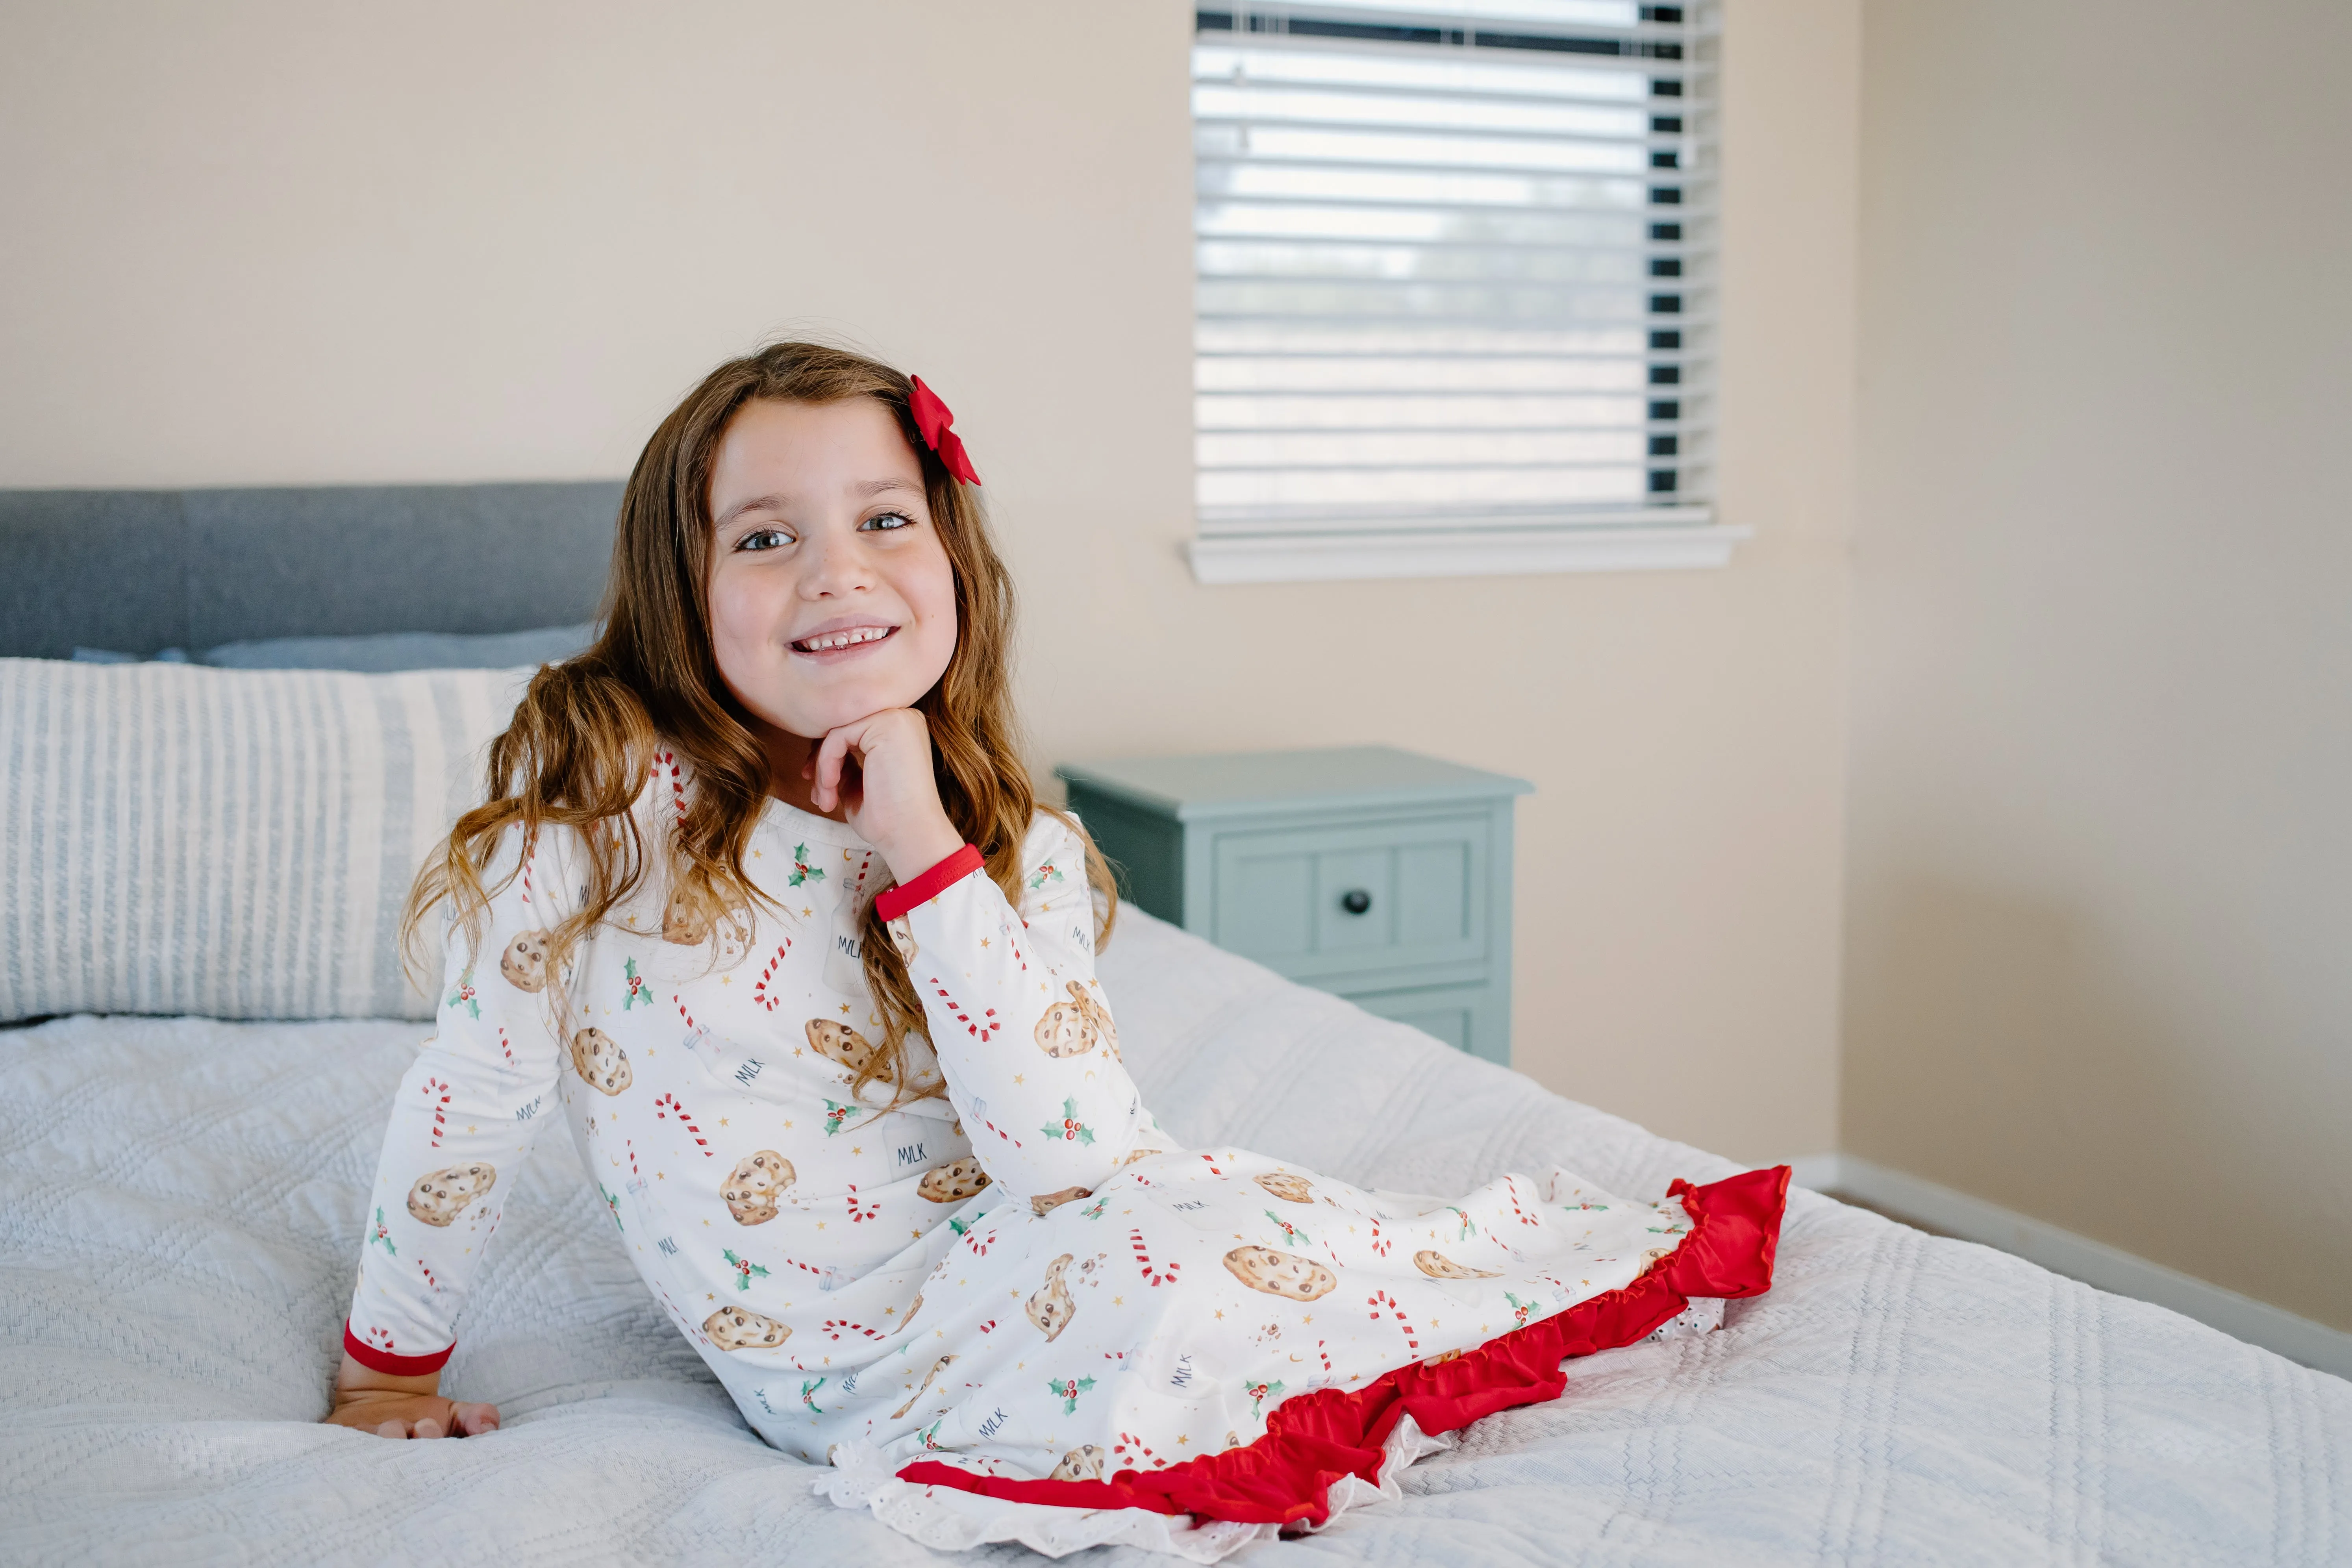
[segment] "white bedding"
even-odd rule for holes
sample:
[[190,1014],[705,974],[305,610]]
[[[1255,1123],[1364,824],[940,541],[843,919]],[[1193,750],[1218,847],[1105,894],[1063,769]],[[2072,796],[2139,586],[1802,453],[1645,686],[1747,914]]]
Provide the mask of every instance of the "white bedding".
[[[232,1025],[196,1019],[75,1018],[0,1034],[0,1556],[13,1563],[655,1562],[911,1563],[933,1553],[812,1493],[813,1470],[762,1447],[645,1294],[564,1142],[545,1140],[514,1195],[445,1387],[501,1405],[507,1426],[488,1439],[398,1444],[320,1425],[385,1106],[422,1026],[400,1022]],[[1250,1547],[1232,1563],[2340,1563],[2352,1559],[2352,1387],[2152,1307],[2094,1291],[2010,1258],[1795,1194],[1770,1295],[1730,1307],[1726,1330],[1573,1362],[1561,1401],[1489,1418],[1402,1475],[1403,1500],[1348,1512],[1323,1534]],[[1191,1142],[1230,1141],[1369,1186],[1444,1193],[1557,1161],[1637,1196],[1734,1170],[1129,912],[1101,966],[1136,1077],[1171,1131]],[[1039,1561],[1010,1545],[967,1553],[971,1561]],[[1167,1561],[1109,1547],[1089,1562]]]

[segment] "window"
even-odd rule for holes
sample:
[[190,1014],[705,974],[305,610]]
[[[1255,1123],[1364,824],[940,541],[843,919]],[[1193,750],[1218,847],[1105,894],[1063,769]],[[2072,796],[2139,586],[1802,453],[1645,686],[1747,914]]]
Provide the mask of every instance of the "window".
[[1209,582],[1722,563],[1739,531],[1715,526],[1708,508],[1714,307],[1714,35],[1711,7],[1591,0],[1305,0],[1290,6],[1197,11],[1192,69],[1196,159],[1196,574]]

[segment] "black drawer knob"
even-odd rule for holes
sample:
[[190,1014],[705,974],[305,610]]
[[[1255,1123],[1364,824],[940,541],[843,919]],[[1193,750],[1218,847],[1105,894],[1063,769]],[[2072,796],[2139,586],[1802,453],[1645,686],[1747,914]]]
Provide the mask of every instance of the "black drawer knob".
[[1372,901],[1370,892],[1361,889],[1354,889],[1342,893],[1339,902],[1342,909],[1350,915],[1362,915],[1369,911]]

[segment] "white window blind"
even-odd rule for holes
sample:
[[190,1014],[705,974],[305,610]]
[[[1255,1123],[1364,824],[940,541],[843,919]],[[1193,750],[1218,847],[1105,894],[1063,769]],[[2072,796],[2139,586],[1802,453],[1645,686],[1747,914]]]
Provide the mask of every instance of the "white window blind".
[[1295,5],[1197,11],[1192,71],[1196,153],[1196,568],[1204,578],[1391,574],[1433,544],[1461,571],[1528,561],[1530,543],[1597,538],[1603,550],[1561,564],[1697,564],[1701,560],[1625,560],[1624,542],[1705,542],[1699,554],[1720,560],[1730,531],[1708,526],[1715,300],[1714,41],[1712,7],[1587,0],[1307,0]]

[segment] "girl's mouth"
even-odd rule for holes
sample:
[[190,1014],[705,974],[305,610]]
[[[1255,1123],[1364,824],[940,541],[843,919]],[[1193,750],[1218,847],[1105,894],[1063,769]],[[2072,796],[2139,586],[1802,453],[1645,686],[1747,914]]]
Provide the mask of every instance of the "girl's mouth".
[[819,657],[838,656],[875,646],[895,635],[898,628],[893,626],[864,625],[823,631],[787,644],[793,652],[807,656]]

